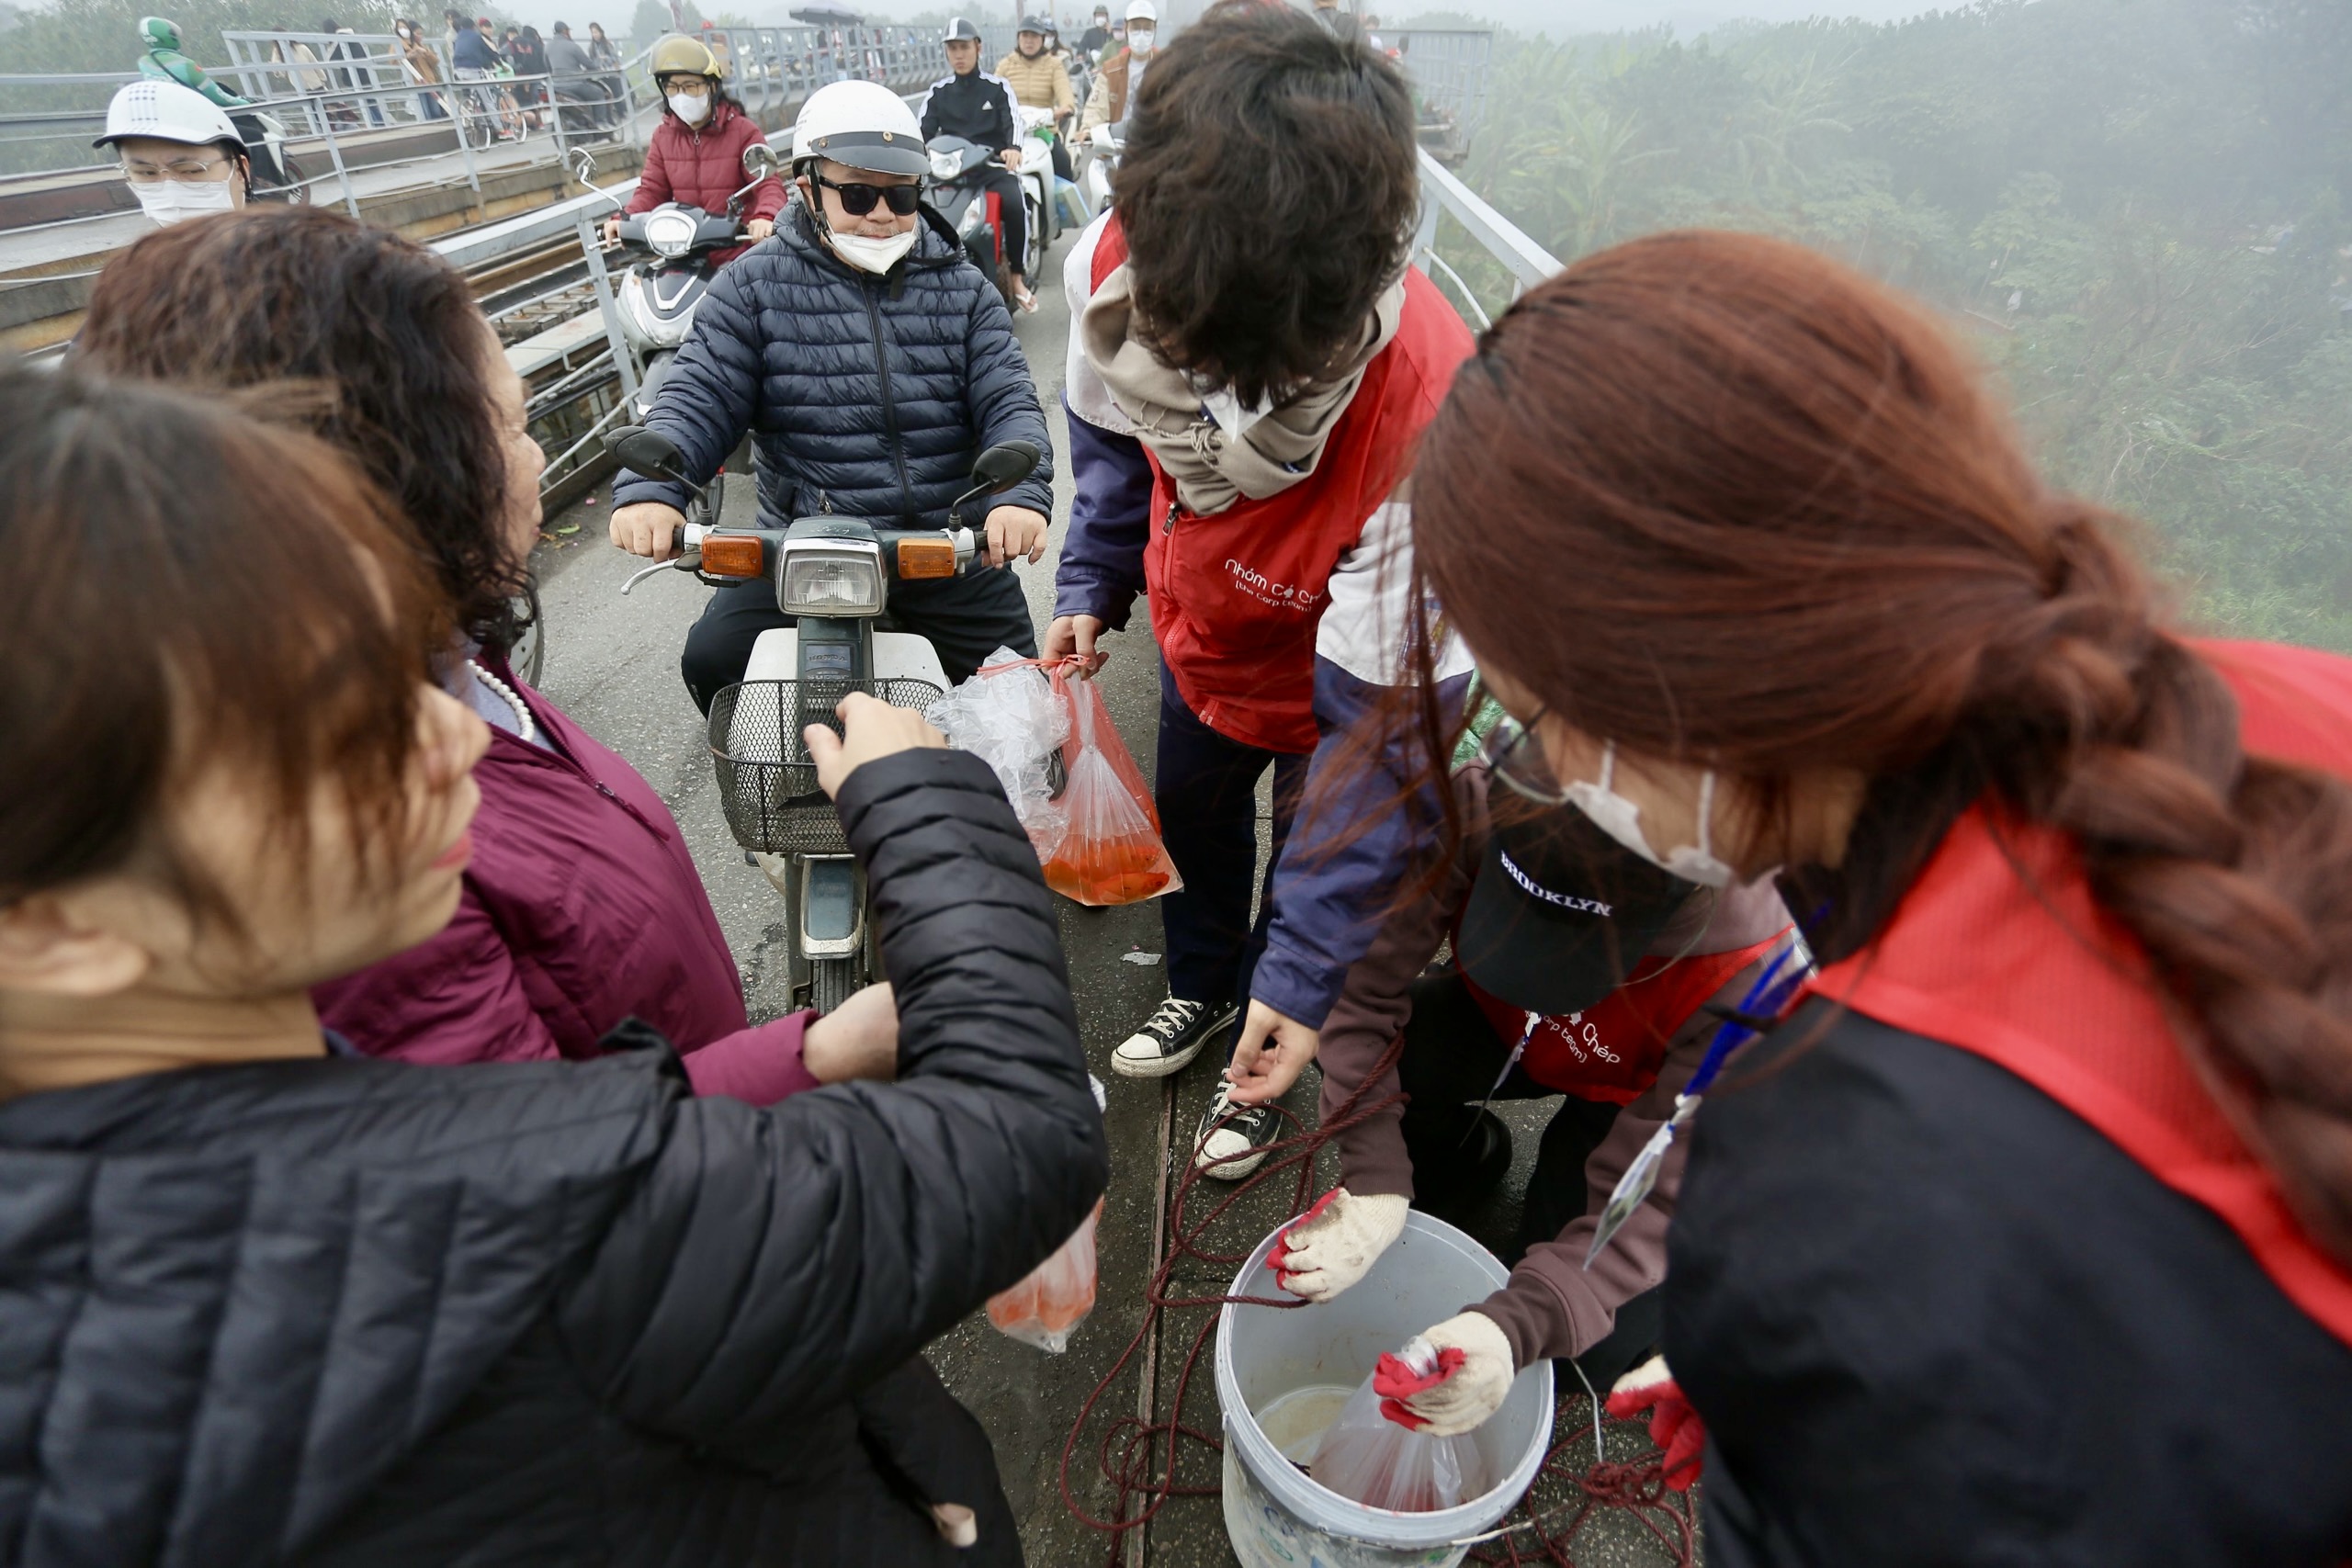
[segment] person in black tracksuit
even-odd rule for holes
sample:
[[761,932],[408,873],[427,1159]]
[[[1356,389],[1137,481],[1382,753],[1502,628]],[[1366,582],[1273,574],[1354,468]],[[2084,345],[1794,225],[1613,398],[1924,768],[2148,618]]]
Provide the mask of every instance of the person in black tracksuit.
[[977,27],[959,17],[949,27],[946,43],[952,73],[931,85],[921,113],[921,129],[925,141],[944,135],[959,137],[1010,156],[1007,169],[991,171],[984,187],[998,196],[1002,218],[1002,244],[1015,299],[1025,310],[1035,309],[1023,269],[1027,234],[1025,212],[1019,185],[1010,169],[1018,166],[1018,124],[1012,89],[1003,78],[979,68],[980,41]]

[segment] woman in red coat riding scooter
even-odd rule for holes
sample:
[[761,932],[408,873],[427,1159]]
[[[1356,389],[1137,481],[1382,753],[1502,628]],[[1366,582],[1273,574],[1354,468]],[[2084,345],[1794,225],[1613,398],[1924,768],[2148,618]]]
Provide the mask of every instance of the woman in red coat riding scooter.
[[[765,132],[724,88],[721,63],[702,40],[673,34],[656,45],[650,61],[654,84],[665,101],[663,114],[650,140],[639,184],[623,210],[632,216],[673,201],[720,214],[745,182],[742,156],[748,147],[766,144]],[[752,243],[768,237],[786,198],[783,183],[771,175],[750,192],[744,229]],[[723,265],[749,245],[715,253],[715,260]],[[607,219],[606,240],[616,239],[620,217]]]

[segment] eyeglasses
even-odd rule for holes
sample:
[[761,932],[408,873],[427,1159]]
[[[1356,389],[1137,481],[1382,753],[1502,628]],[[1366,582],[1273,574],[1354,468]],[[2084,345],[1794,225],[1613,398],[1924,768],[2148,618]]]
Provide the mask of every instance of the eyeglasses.
[[837,193],[845,212],[854,217],[864,217],[872,213],[877,204],[887,202],[889,212],[898,217],[910,217],[916,212],[920,198],[920,187],[915,185],[877,186],[865,183],[837,183],[812,173],[810,176],[814,184]]
[[168,180],[197,182],[216,182],[228,176],[224,172],[234,167],[232,160],[202,160],[189,159],[177,161],[163,165],[122,165],[124,176],[130,183],[141,185],[157,184]]
[[1544,708],[1526,723],[1506,715],[1488,734],[1481,751],[1491,779],[1498,780],[1521,797],[1548,807],[1566,805],[1569,795],[1554,774],[1536,731],[1549,709]]
[[681,74],[662,77],[657,83],[657,86],[666,94],[675,93],[695,97],[707,96],[709,90],[708,81],[704,76]]

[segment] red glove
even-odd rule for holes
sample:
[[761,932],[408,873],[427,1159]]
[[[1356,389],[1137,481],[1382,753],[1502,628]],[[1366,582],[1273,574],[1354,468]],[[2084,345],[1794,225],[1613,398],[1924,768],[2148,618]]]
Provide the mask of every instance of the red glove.
[[[1406,1354],[1384,1353],[1376,1362],[1374,1379],[1374,1392],[1381,1396],[1380,1412],[1387,1420],[1417,1432],[1430,1423],[1404,1402],[1442,1383],[1457,1372],[1467,1358],[1462,1348],[1437,1349],[1423,1339],[1408,1346]],[[1426,1370],[1416,1369],[1415,1359],[1419,1359]]]
[[1615,1418],[1631,1419],[1647,1411],[1651,1438],[1663,1452],[1662,1475],[1668,1489],[1685,1492],[1701,1475],[1705,1435],[1703,1425],[1679,1389],[1663,1357],[1655,1357],[1619,1380],[1606,1402],[1607,1414]]

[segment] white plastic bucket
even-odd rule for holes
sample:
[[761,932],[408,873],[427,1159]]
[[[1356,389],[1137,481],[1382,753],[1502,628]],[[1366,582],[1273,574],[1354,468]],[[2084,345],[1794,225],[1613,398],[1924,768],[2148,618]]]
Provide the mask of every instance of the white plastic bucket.
[[[1364,1506],[1318,1485],[1291,1461],[1257,1417],[1301,1389],[1352,1389],[1372,1372],[1379,1356],[1502,1287],[1509,1274],[1497,1258],[1464,1232],[1414,1210],[1402,1235],[1362,1281],[1329,1303],[1288,1310],[1227,1303],[1220,1311],[1215,1371],[1224,1426],[1223,1501],[1230,1543],[1244,1568],[1451,1568],[1465,1556],[1469,1539],[1495,1527],[1532,1484],[1551,1445],[1555,1393],[1549,1360],[1521,1371],[1501,1407],[1476,1434],[1490,1473],[1500,1478],[1489,1492],[1448,1510],[1409,1514]],[[1236,1278],[1230,1294],[1272,1296],[1280,1291],[1264,1261],[1280,1231],[1261,1242]],[[1301,1432],[1283,1434],[1297,1452]]]

